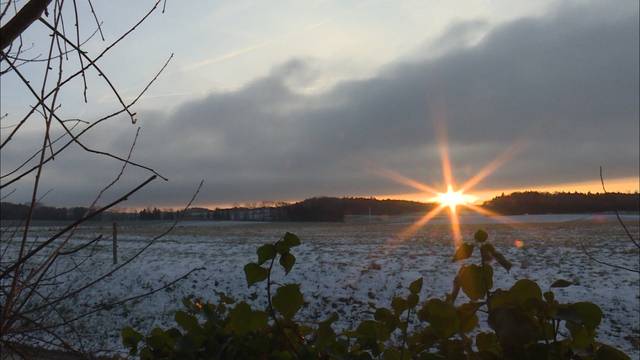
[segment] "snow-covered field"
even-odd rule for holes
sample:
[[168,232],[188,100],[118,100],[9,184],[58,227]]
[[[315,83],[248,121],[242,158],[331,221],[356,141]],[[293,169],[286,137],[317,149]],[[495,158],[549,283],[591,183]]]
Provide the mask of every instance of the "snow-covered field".
[[[437,219],[403,242],[396,241],[398,234],[411,224],[411,218],[352,218],[347,223],[272,223],[190,222],[180,224],[173,232],[156,242],[140,257],[105,281],[60,306],[58,310],[70,318],[79,308],[112,302],[157,288],[196,267],[206,268],[176,285],[148,297],[119,306],[108,312],[100,312],[83,319],[79,322],[80,336],[72,336],[78,345],[88,350],[122,350],[118,331],[127,324],[146,331],[155,326],[172,326],[173,312],[181,306],[181,298],[190,294],[215,301],[221,291],[237,298],[256,298],[257,303],[265,298],[264,286],[247,288],[242,267],[248,262],[256,260],[255,249],[263,243],[276,241],[287,231],[297,234],[304,243],[293,250],[297,260],[293,271],[286,277],[278,269],[276,282],[301,282],[307,305],[298,316],[303,320],[324,319],[331,311],[340,314],[340,326],[350,326],[367,315],[373,305],[387,306],[395,293],[405,294],[408,283],[421,276],[425,279],[422,296],[442,296],[451,289],[452,280],[460,264],[450,262],[453,250],[449,227],[444,219]],[[589,260],[580,247],[581,242],[597,258],[634,269],[639,268],[639,254],[611,216],[560,215],[511,217],[509,224],[503,224],[480,217],[463,217],[462,234],[468,240],[478,228],[486,228],[494,244],[515,264],[510,272],[495,268],[495,287],[507,287],[519,278],[532,278],[545,287],[561,277],[577,284],[554,292],[561,301],[591,300],[602,308],[605,316],[599,332],[599,340],[619,346],[635,359],[640,355],[638,345],[640,337],[640,279],[637,273],[609,268]],[[111,225],[98,223],[88,225],[76,236],[75,245],[102,233],[106,239],[101,242],[94,257],[58,287],[57,291],[87,282],[112,268],[111,241]],[[162,232],[170,224],[157,221],[119,224],[119,253],[121,262],[131,256],[153,236]],[[54,229],[55,225],[38,225],[33,234],[43,237]],[[632,234],[638,235],[638,216],[626,216]],[[523,247],[515,247],[516,239],[523,243]],[[80,260],[83,254],[78,252],[75,260]]]

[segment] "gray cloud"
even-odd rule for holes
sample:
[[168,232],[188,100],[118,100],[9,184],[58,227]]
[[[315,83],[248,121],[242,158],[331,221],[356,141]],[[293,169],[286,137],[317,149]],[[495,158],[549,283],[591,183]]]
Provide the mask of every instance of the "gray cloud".
[[[399,61],[384,68],[375,76],[362,80],[342,82],[324,93],[308,95],[295,91],[323,76],[310,61],[296,59],[273,69],[270,74],[232,92],[217,93],[186,103],[169,114],[150,112],[141,115],[142,137],[137,145],[135,159],[155,168],[172,179],[167,183],[158,183],[133,199],[130,204],[177,204],[185,200],[201,177],[207,182],[199,201],[205,203],[302,198],[315,195],[394,193],[412,191],[373,173],[371,168],[389,168],[420,180],[434,182],[441,178],[433,121],[439,116],[447,126],[455,175],[463,179],[497,156],[519,138],[529,145],[485,182],[492,187],[519,187],[595,179],[599,165],[605,165],[611,177],[638,176],[639,149],[638,3],[629,1],[614,9],[601,5],[560,7],[543,17],[516,20],[492,29],[481,42],[471,47],[457,46],[441,55],[423,60]],[[60,203],[79,203],[114,174],[117,164],[100,162],[76,151],[57,161],[45,183],[56,189],[49,201]],[[109,124],[94,140],[106,148],[125,154],[132,138],[131,128]],[[447,39],[460,39],[482,22],[458,25],[446,33]],[[23,149],[6,150],[2,160],[11,163]],[[132,170],[122,184],[121,190],[141,173]]]

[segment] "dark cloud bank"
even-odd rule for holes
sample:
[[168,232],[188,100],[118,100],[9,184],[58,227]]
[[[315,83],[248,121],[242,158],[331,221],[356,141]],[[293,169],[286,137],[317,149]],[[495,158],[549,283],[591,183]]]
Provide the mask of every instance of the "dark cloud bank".
[[[393,63],[369,79],[342,82],[322,94],[304,95],[295,88],[309,84],[318,76],[312,62],[296,59],[273,69],[271,73],[234,92],[218,93],[184,104],[170,114],[152,113],[141,114],[142,132],[134,159],[152,166],[170,178],[169,183],[159,182],[131,200],[130,205],[179,204],[186,200],[200,179],[207,181],[199,200],[204,203],[303,198],[315,195],[398,193],[411,191],[371,172],[372,167],[388,168],[430,183],[441,179],[433,120],[436,115],[446,120],[455,175],[462,179],[475,172],[519,138],[529,144],[511,161],[484,182],[491,187],[519,187],[596,179],[599,164],[605,165],[610,177],[638,176],[639,144],[638,6],[636,1],[616,2],[617,9],[598,5],[561,7],[540,18],[519,19],[493,29],[475,46],[454,48],[435,58]],[[54,191],[47,202],[73,204],[85,201],[96,188],[108,182],[118,164],[99,162],[85,154],[73,153],[65,160],[57,160],[45,181]],[[96,141],[108,148],[125,154],[132,138],[131,127],[120,125],[107,127]],[[130,171],[125,184],[133,184],[138,171]],[[12,159],[8,150],[3,159]]]

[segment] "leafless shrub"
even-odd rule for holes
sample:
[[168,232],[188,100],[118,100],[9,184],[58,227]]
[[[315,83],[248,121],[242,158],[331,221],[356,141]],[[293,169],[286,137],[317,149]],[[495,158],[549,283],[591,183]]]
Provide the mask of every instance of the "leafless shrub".
[[[67,301],[102,283],[105,279],[129,264],[155,242],[174,228],[176,223],[147,242],[123,262],[102,273],[94,274],[82,283],[67,283],[68,275],[80,271],[95,256],[97,247],[104,238],[102,234],[88,239],[76,236],[79,228],[89,220],[120,204],[158,178],[168,180],[156,170],[132,160],[140,129],[135,127],[135,136],[127,153],[123,156],[97,148],[87,139],[87,134],[99,132],[101,124],[125,115],[134,125],[137,119],[133,107],[158,78],[172,59],[172,53],[158,71],[131,101],[127,102],[100,65],[100,61],[150,17],[152,13],[159,11],[162,0],[158,0],[133,24],[114,40],[107,42],[103,33],[103,25],[90,0],[83,3],[90,13],[93,24],[79,24],[81,8],[77,0],[4,0],[0,4],[0,80],[17,80],[33,101],[21,114],[5,114],[0,117],[2,133],[0,137],[0,150],[5,150],[20,143],[20,134],[36,122],[43,139],[32,153],[26,153],[18,166],[10,169],[3,168],[0,177],[0,189],[3,201],[15,192],[16,185],[30,188],[29,210],[26,216],[15,225],[2,227],[0,255],[0,346],[7,348],[26,343],[83,353],[77,345],[82,343],[81,336],[73,325],[79,320],[100,311],[107,311],[115,306],[153,294],[183,279],[199,269],[194,269],[158,288],[100,305],[75,308],[71,315],[59,310]],[[106,186],[98,190],[85,215],[40,239],[33,231],[33,212],[38,203],[49,191],[43,193],[41,187],[43,174],[52,168],[54,159],[64,156],[71,145],[79,146],[84,152],[121,162],[120,170]],[[84,102],[88,102],[89,81],[87,75],[94,72],[110,90],[119,109],[92,119],[65,118],[61,110],[63,90],[70,90],[73,81],[81,81],[80,93]],[[106,204],[101,203],[104,193],[120,181],[125,170],[130,167],[142,169],[149,175],[137,185]],[[43,41],[27,45],[24,38],[25,30],[38,27],[50,36]],[[102,50],[91,56],[85,49],[91,41],[102,41]],[[201,182],[187,206],[193,202],[201,187]],[[19,355],[21,351],[17,348],[13,351]]]

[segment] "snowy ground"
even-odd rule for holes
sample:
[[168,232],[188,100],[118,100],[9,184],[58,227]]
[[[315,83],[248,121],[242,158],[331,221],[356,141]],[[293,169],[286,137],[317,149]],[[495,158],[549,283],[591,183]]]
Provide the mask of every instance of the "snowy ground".
[[[58,307],[61,313],[71,317],[79,308],[113,301],[157,288],[196,267],[206,268],[178,284],[142,300],[129,303],[107,312],[101,312],[80,321],[77,345],[89,350],[122,350],[118,330],[129,324],[145,331],[155,326],[171,326],[174,311],[180,307],[182,297],[190,294],[217,301],[216,292],[222,291],[237,298],[257,297],[256,303],[266,296],[263,287],[247,288],[242,267],[248,262],[256,260],[255,249],[263,243],[275,241],[287,231],[295,233],[302,239],[303,245],[294,249],[297,261],[293,271],[286,278],[279,272],[276,281],[301,283],[307,304],[299,319],[323,319],[331,312],[338,312],[341,326],[353,326],[355,319],[365,318],[373,305],[388,305],[395,292],[405,294],[408,283],[421,276],[425,279],[422,296],[441,296],[450,291],[453,278],[460,265],[451,263],[452,247],[449,224],[438,218],[405,242],[396,243],[397,235],[411,223],[411,218],[373,218],[355,218],[346,223],[259,223],[197,222],[183,223],[169,235],[159,240],[139,258],[104,282]],[[590,300],[602,307],[605,317],[599,331],[601,341],[618,345],[634,358],[640,356],[638,345],[640,334],[640,279],[636,273],[613,269],[590,261],[580,248],[581,242],[598,258],[637,270],[639,255],[610,216],[514,216],[508,226],[478,217],[463,218],[462,234],[468,240],[478,228],[487,229],[494,244],[515,264],[510,272],[495,268],[495,287],[508,287],[515,279],[532,278],[546,287],[560,277],[578,284],[555,292],[560,301]],[[154,235],[162,232],[169,224],[140,222],[119,225],[119,251],[122,263]],[[93,258],[56,290],[84,283],[112,268],[111,240],[103,240]],[[75,239],[75,245],[100,233],[110,238],[111,224],[93,224],[82,230]],[[42,237],[55,229],[55,225],[39,225],[34,232]],[[633,234],[638,235],[638,216],[628,216],[627,221]],[[515,246],[516,239],[525,243],[521,249]]]

